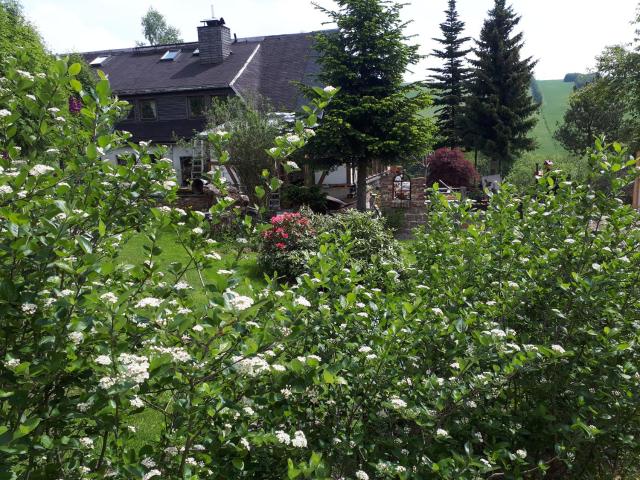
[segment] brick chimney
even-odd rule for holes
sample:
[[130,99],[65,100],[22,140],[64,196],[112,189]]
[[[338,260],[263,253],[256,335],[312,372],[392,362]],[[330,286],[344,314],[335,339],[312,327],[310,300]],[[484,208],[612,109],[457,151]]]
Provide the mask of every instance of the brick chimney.
[[231,53],[231,46],[232,42],[230,29],[226,27],[224,19],[220,17],[219,21],[215,19],[203,21],[203,26],[198,27],[199,56],[201,64],[221,64]]

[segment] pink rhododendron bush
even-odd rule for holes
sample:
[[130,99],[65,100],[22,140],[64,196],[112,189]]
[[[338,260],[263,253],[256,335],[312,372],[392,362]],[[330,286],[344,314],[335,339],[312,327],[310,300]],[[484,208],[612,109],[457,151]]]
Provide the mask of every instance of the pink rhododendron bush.
[[[640,348],[640,238],[637,213],[616,199],[633,174],[627,153],[619,146],[600,145],[592,156],[594,172],[588,184],[571,183],[552,171],[528,194],[518,195],[507,186],[493,196],[487,212],[475,212],[468,203],[449,202],[434,191],[429,204],[429,224],[414,243],[416,261],[399,274],[394,266],[380,262],[374,284],[366,271],[353,266],[350,255],[363,244],[348,229],[322,234],[317,251],[307,259],[308,271],[284,288],[273,281],[259,292],[229,270],[218,270],[218,245],[206,236],[211,227],[201,214],[171,208],[175,185],[169,162],[152,162],[147,145],[134,145],[127,165],[116,166],[101,158],[111,150],[129,144],[127,133],[111,131],[114,120],[124,114],[126,105],[111,98],[107,79],[101,78],[95,91],[84,91],[75,79],[80,67],[60,61],[45,76],[5,67],[0,89],[0,479],[215,479],[256,478],[377,479],[636,478],[640,453]],[[159,233],[170,231],[189,260],[159,268]],[[295,145],[282,136],[270,154],[281,163],[304,142],[305,128],[315,121],[316,114],[297,124]],[[139,259],[131,265],[119,260],[120,246],[135,234],[148,239]],[[249,218],[241,220],[247,238],[276,227],[255,225]],[[318,89],[314,110],[324,108],[336,90]],[[224,132],[210,138],[221,161],[226,161]],[[214,222],[229,210],[231,201],[222,198],[211,210]],[[278,179],[266,179],[257,196],[279,187]],[[69,111],[69,90],[74,90],[83,107]],[[186,272],[197,272],[198,285],[186,281]],[[219,171],[210,180],[224,191]]]

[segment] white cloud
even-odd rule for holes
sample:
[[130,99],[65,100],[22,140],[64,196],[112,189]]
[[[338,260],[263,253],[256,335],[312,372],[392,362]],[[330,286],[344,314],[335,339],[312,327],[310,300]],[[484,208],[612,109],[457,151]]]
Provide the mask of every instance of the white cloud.
[[[211,16],[211,2],[215,3],[215,16],[223,16],[230,27],[239,37],[301,32],[322,29],[326,17],[307,0],[159,0],[153,1],[127,0],[23,0],[26,13],[39,29],[50,48],[55,52],[78,51],[133,47],[136,40],[142,40],[140,19],[151,4],[166,16],[168,22],[180,29],[185,41],[197,40],[196,28],[202,20]],[[523,16],[520,28],[525,34],[525,54],[540,60],[535,72],[538,78],[560,78],[569,71],[584,71],[594,64],[594,58],[607,45],[631,41],[634,29],[629,23],[634,16],[637,0],[608,0],[605,7],[602,2],[577,0],[512,0],[515,10]],[[440,36],[439,26],[448,0],[413,0],[404,10],[404,19],[412,21],[406,32],[416,35],[413,41],[422,45],[421,53],[427,56],[436,45],[432,38]],[[462,18],[467,24],[467,35],[474,37],[478,35],[487,12],[493,4],[493,0],[459,0],[458,7]],[[434,64],[434,60],[427,58],[414,67],[408,78],[421,79],[428,75],[426,69]],[[332,0],[320,0],[321,5],[333,6]]]

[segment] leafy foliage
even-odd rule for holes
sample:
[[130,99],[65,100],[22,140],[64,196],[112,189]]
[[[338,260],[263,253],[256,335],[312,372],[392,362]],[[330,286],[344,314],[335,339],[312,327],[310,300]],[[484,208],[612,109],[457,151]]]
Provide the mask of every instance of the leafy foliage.
[[[418,114],[431,103],[429,97],[423,90],[410,96],[411,87],[403,84],[405,69],[419,60],[417,46],[407,44],[408,39],[404,33],[404,24],[400,18],[401,4],[380,0],[338,0],[336,12],[320,8],[338,27],[338,31],[319,35],[316,41],[316,49],[320,55],[318,61],[322,68],[320,78],[323,83],[340,88],[339,92],[326,111],[316,137],[309,142],[308,151],[310,164],[327,170],[333,166],[347,162],[358,167],[357,205],[360,210],[365,209],[367,169],[371,161],[378,160],[388,163],[397,163],[421,156],[432,142],[433,126],[430,120]],[[314,91],[307,89],[309,95]]]
[[293,279],[305,271],[308,255],[312,254],[316,247],[315,232],[308,217],[297,213],[285,213],[271,218],[271,227],[262,232],[262,242],[260,250],[259,264],[264,271],[269,274],[278,273],[288,279]]
[[290,184],[283,187],[282,192],[282,201],[285,208],[299,209],[305,206],[309,208],[314,212],[319,213],[326,213],[327,209],[327,195],[320,186],[307,187]]
[[598,137],[603,136],[610,139],[623,139],[629,137],[625,133],[626,128],[625,115],[625,105],[623,99],[618,97],[608,98],[606,84],[602,81],[596,81],[579,89],[570,97],[568,109],[564,116],[563,123],[555,132],[554,138],[560,142],[565,149],[577,155],[583,155]]
[[25,19],[20,2],[16,0],[0,0],[0,58],[3,63],[10,56],[16,56],[22,70],[33,72],[45,72],[52,63],[52,59],[47,51],[37,30]]
[[156,45],[180,43],[183,41],[180,35],[180,31],[176,28],[167,24],[166,20],[160,12],[152,7],[149,7],[149,9],[145,15],[141,18],[141,25],[143,29],[143,34],[145,38],[150,45]]
[[471,50],[463,47],[469,41],[470,37],[461,37],[465,24],[459,18],[455,0],[449,0],[446,21],[440,25],[444,38],[434,40],[440,43],[442,50],[434,50],[432,56],[441,60],[443,64],[440,68],[434,68],[430,69],[434,74],[428,86],[435,92],[434,104],[436,108],[437,123],[439,134],[443,139],[443,145],[453,148],[463,145],[464,130],[462,117],[466,91],[466,84],[469,78],[469,70],[464,64],[467,56]]
[[472,187],[478,184],[480,177],[474,166],[465,157],[463,152],[459,149],[450,149],[445,147],[437,150],[427,158],[427,185],[432,185],[439,182],[441,186],[454,188],[465,187]]
[[506,5],[506,0],[496,0],[494,6],[484,24],[475,51],[477,58],[471,62],[474,68],[469,88],[469,98],[466,109],[467,127],[467,147],[478,150],[491,159],[491,174],[507,174],[518,154],[535,148],[535,143],[528,135],[535,125],[537,120],[535,116],[538,106],[529,95],[533,69],[536,63],[529,58],[521,59],[521,51],[523,47],[523,33],[513,33],[520,20],[511,7]]
[[275,175],[274,162],[268,151],[274,145],[275,139],[284,130],[284,125],[270,114],[273,110],[267,100],[258,96],[244,98],[236,97],[221,99],[215,98],[207,111],[207,121],[209,129],[223,129],[231,134],[228,149],[230,157],[228,165],[238,177],[239,184],[244,186],[248,195],[256,202],[255,188],[264,182],[262,172],[266,170]]

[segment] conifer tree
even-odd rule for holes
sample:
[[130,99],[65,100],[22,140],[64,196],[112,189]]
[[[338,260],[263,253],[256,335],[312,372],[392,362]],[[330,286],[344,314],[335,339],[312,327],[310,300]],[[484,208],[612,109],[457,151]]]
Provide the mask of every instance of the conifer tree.
[[435,92],[434,103],[437,107],[436,112],[437,122],[441,139],[440,146],[457,147],[462,146],[462,118],[465,99],[466,85],[469,75],[469,69],[465,67],[465,58],[470,53],[471,49],[464,49],[464,44],[469,41],[471,37],[461,37],[465,23],[459,20],[456,4],[456,0],[449,0],[445,22],[440,25],[444,37],[433,39],[441,44],[441,48],[433,51],[432,56],[442,60],[442,66],[438,68],[431,68],[432,76],[428,86]]
[[340,89],[326,110],[317,134],[310,142],[306,151],[311,166],[321,164],[326,168],[347,163],[357,166],[357,205],[360,210],[366,209],[367,172],[374,161],[397,164],[418,159],[425,154],[433,142],[433,122],[419,113],[432,104],[426,91],[415,94],[415,86],[404,84],[404,75],[409,65],[417,63],[419,58],[417,45],[410,45],[404,31],[405,24],[400,18],[401,4],[386,0],[336,0],[337,10],[331,11],[319,7],[338,27],[338,32],[318,35],[316,45],[322,70],[319,76],[320,82]]
[[507,175],[518,154],[535,148],[535,141],[527,136],[537,122],[536,114],[538,106],[531,96],[530,87],[536,62],[529,58],[522,58],[521,53],[524,43],[522,33],[513,32],[521,20],[510,6],[506,6],[506,0],[495,0],[494,6],[484,24],[475,51],[477,58],[471,61],[473,67],[472,78],[469,84],[469,95],[465,110],[466,136],[466,146],[481,152],[490,159],[491,174]]

